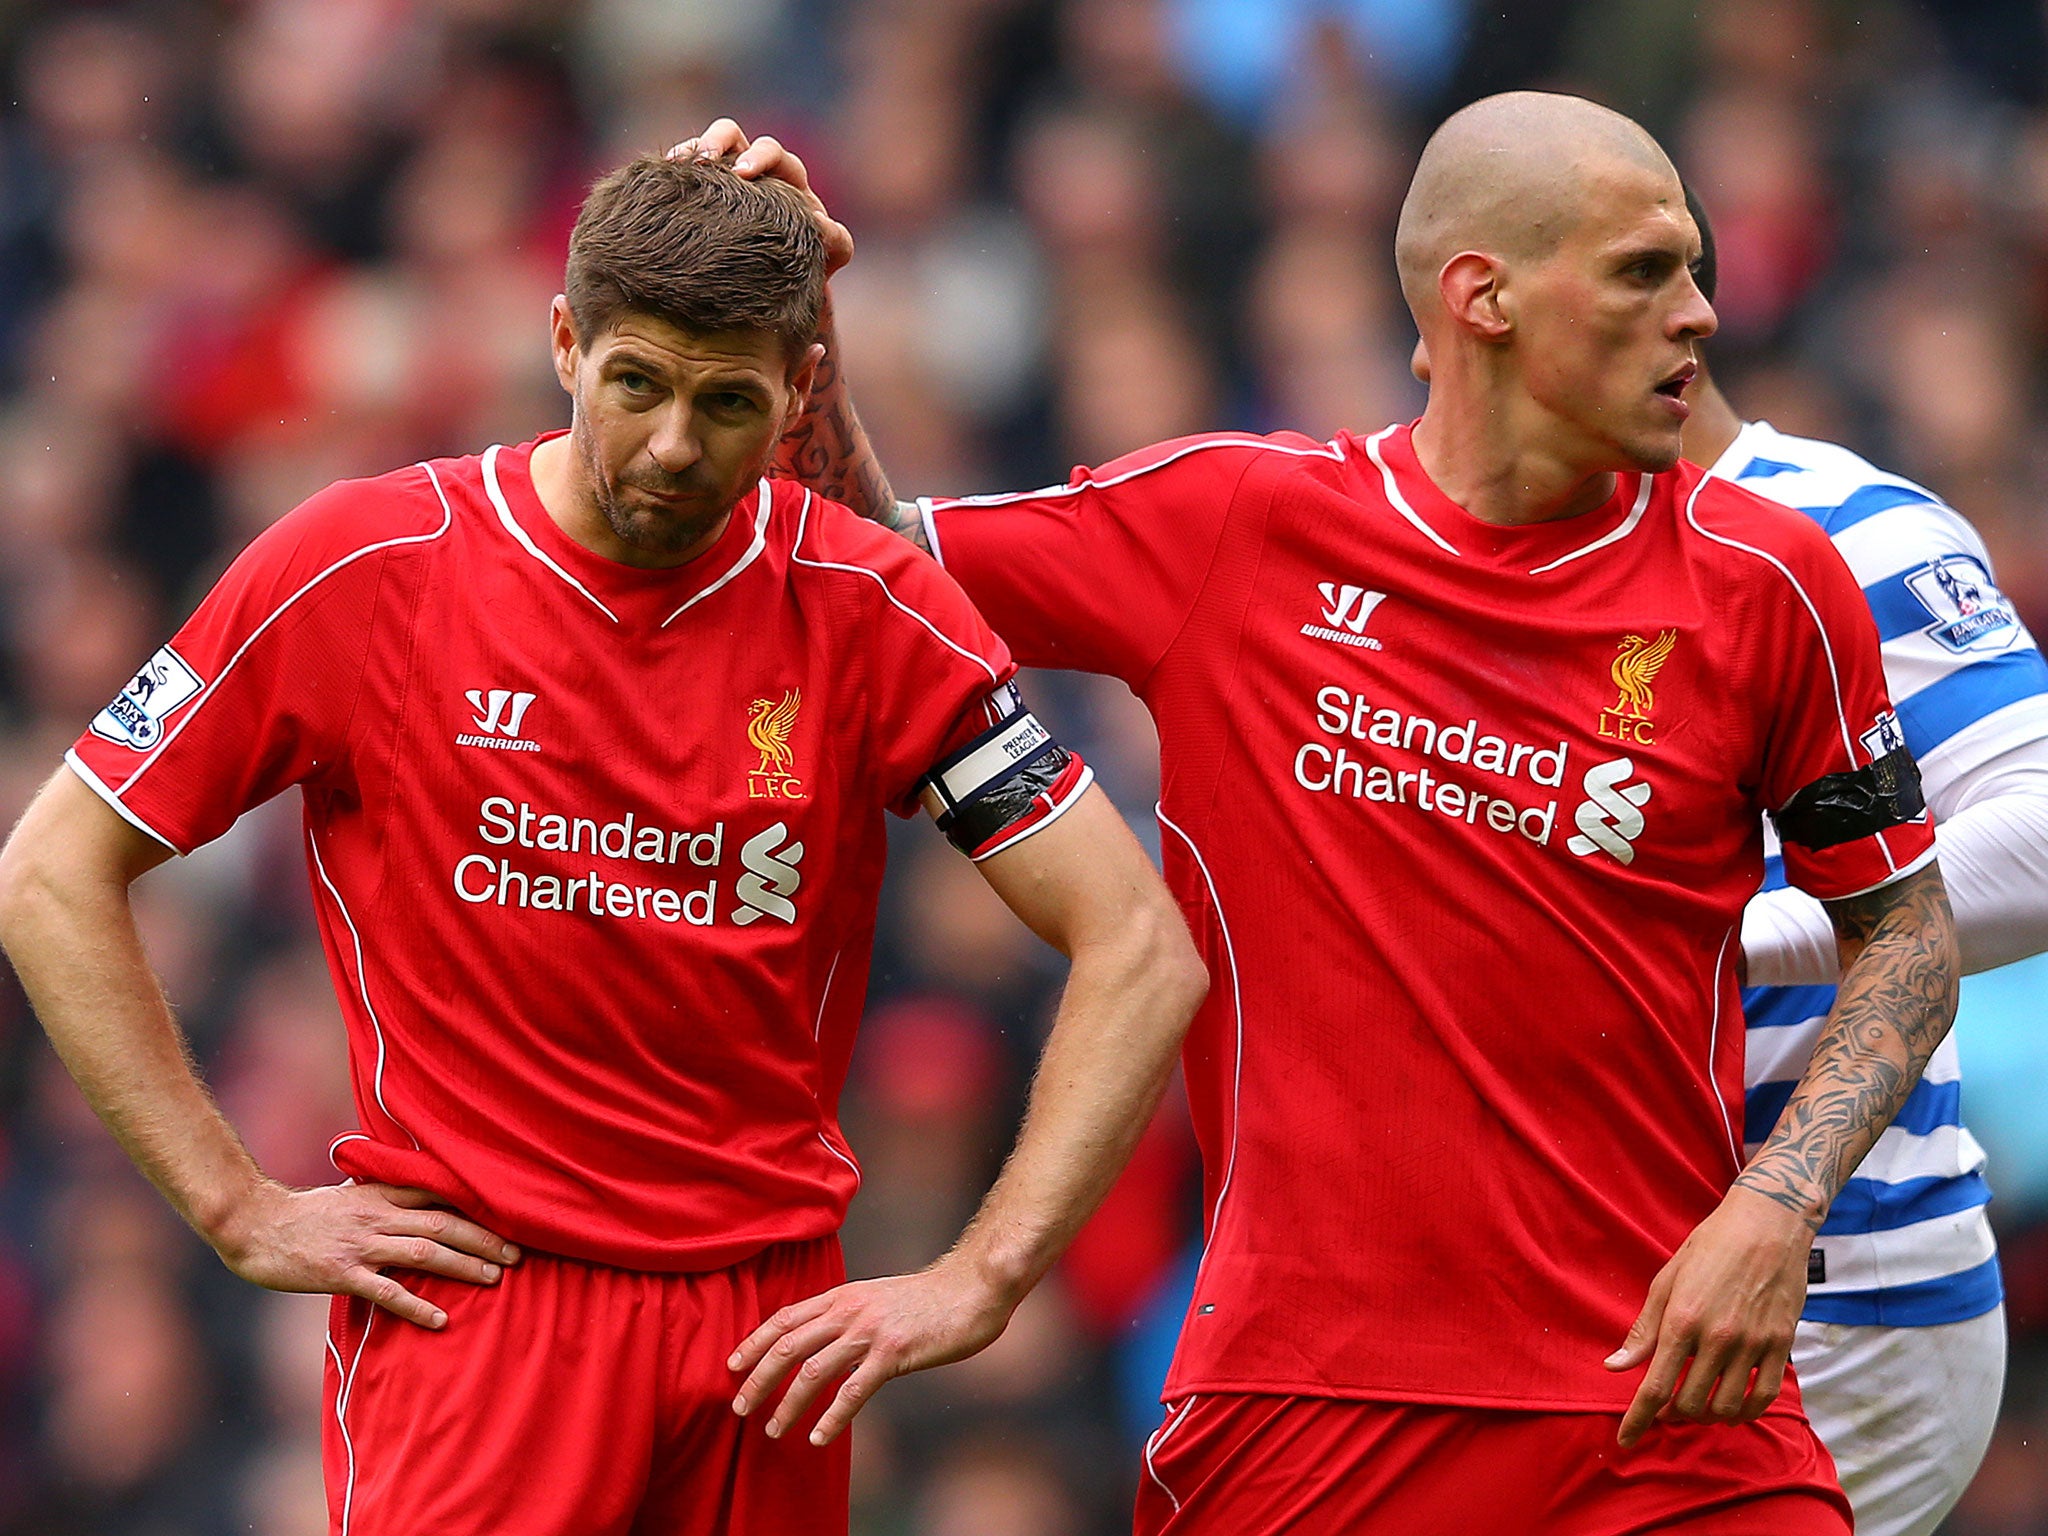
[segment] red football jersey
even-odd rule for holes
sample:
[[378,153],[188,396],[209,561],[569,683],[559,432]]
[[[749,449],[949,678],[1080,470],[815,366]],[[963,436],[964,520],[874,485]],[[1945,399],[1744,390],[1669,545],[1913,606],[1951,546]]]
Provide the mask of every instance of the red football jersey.
[[858,1179],[835,1113],[866,985],[889,808],[910,815],[928,770],[990,724],[984,701],[1009,694],[1010,656],[937,565],[893,536],[785,482],[761,482],[711,549],[679,569],[645,572],[596,557],[558,530],[532,488],[529,444],[331,486],[257,538],[178,634],[80,738],[68,760],[123,816],[176,850],[189,851],[289,784],[302,785],[306,844],[319,920],[349,1032],[359,1130],[336,1143],[336,1166],[353,1177],[426,1188],[518,1243],[582,1259],[657,1271],[719,1268],[772,1244],[836,1231]]
[[[1506,529],[1475,520],[1431,484],[1400,427],[1369,439],[1209,436],[1154,447],[1044,492],[925,503],[933,547],[1022,662],[1121,676],[1149,705],[1161,735],[1165,867],[1216,979],[1185,1050],[1186,1079],[1206,1166],[1207,1247],[1167,1396],[1213,1391],[1319,1394],[1531,1408],[1620,1409],[1636,1383],[1604,1371],[1660,1267],[1722,1196],[1741,1164],[1743,1029],[1734,974],[1739,913],[1762,877],[1761,815],[1821,777],[1861,767],[1894,745],[1869,607],[1818,527],[1685,465],[1655,478],[1624,474],[1600,509],[1565,521]],[[1932,857],[1925,820],[1817,852],[1788,848],[1791,878],[1827,899],[1887,883]]]

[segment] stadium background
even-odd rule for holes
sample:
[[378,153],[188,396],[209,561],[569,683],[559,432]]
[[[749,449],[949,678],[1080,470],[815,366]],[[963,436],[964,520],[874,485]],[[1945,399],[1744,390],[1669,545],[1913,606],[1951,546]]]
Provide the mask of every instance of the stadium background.
[[[728,112],[797,146],[861,247],[836,289],[852,378],[899,490],[962,492],[1042,483],[1145,442],[1202,427],[1369,429],[1419,408],[1389,255],[1392,215],[1423,131],[1483,92],[1533,83],[1580,90],[1638,114],[1707,197],[1720,237],[1723,330],[1710,352],[1744,413],[1850,443],[1941,491],[1976,521],[2036,633],[2048,632],[2048,12],[2039,1],[1535,0],[1482,8],[1462,0],[291,0],[0,8],[0,818],[9,824],[62,749],[253,532],[327,480],[524,437],[565,419],[542,331],[574,205],[595,171]],[[245,1289],[179,1226],[90,1119],[0,968],[0,1536],[307,1536],[324,1530],[317,1452],[323,1302]],[[1089,1536],[1121,1530],[1198,1210],[1192,1142],[1170,1105],[1104,1216],[983,1358],[890,1388],[860,1422],[855,1527],[874,1536]],[[846,1116],[868,1174],[846,1237],[856,1273],[919,1265],[955,1233],[1007,1144],[1058,971],[928,828],[900,828],[881,955]],[[350,1122],[340,1031],[313,937],[289,796],[137,891],[146,937],[223,1102],[273,1174],[323,1182],[327,1139]],[[2048,1533],[2048,1123],[2035,1101],[2048,1061],[2048,966],[1973,980],[1962,1025],[1970,1118],[1992,1150],[2016,1344],[2000,1437],[1953,1536]],[[1040,677],[1031,690],[1149,834],[1154,748],[1146,719],[1119,686]]]

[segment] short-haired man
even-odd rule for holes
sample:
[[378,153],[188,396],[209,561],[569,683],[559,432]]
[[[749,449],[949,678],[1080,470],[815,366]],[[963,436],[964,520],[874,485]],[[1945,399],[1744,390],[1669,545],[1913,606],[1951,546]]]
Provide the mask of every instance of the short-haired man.
[[[834,1110],[863,1000],[889,809],[909,815],[923,798],[1008,904],[1074,963],[1018,1150],[960,1247],[916,1282],[945,1339],[897,1330],[911,1364],[937,1363],[992,1338],[1103,1190],[1151,1107],[1205,980],[1171,899],[1080,763],[1051,740],[1018,700],[1010,657],[941,570],[892,536],[763,471],[815,372],[825,253],[799,197],[716,166],[643,157],[598,183],[581,212],[552,326],[554,364],[574,404],[570,431],[326,489],[254,541],[186,624],[89,727],[17,828],[0,867],[0,933],[61,1056],[128,1153],[240,1276],[277,1289],[334,1292],[325,1429],[332,1527],[343,1536],[622,1536],[637,1532],[844,1533],[845,1450],[738,1433],[725,1357],[766,1312],[843,1278],[835,1234],[858,1177]],[[127,884],[292,783],[300,786],[317,912],[348,1026],[359,1128],[334,1145],[346,1186],[296,1191],[266,1180],[206,1095],[140,949]]]
[[[1741,419],[1703,364],[1691,387],[1683,450],[1712,473],[1802,512],[1829,534],[1859,584],[1878,624],[1887,681],[1933,817],[1965,974],[2048,950],[2048,666],[2013,606],[1998,590],[1983,541],[1965,519],[1931,492],[1840,447]],[[1808,1415],[1833,1456],[1861,1536],[1930,1536],[1967,1488],[1994,1430],[2007,1351],[2000,1274],[1987,1208],[1984,1153],[1961,1119],[1961,1067],[1953,1041],[1942,1042],[1891,1128],[1858,1168],[1815,1237],[1806,1302],[1793,1352]],[[1745,908],[1742,941],[1748,973],[1746,1142],[1762,1143],[1810,1055],[1841,972],[1826,912],[1784,878],[1782,854],[1767,831],[1765,889]],[[1690,202],[1704,244],[1698,283],[1711,301],[1718,274],[1710,223],[1696,199]]]
[[[1669,160],[1635,123],[1576,98],[1514,92],[1454,114],[1426,146],[1402,210],[1395,255],[1436,374],[1420,421],[1330,442],[1225,434],[1161,444],[1037,493],[924,502],[896,521],[931,545],[1024,660],[1119,675],[1147,702],[1160,729],[1168,875],[1218,978],[1183,1056],[1207,1177],[1207,1246],[1138,1497],[1140,1531],[1795,1536],[1850,1528],[1830,1464],[1784,1384],[1811,1239],[1838,1188],[1904,1100],[1954,1012],[1955,942],[1910,759],[1897,742],[1867,609],[1820,529],[1678,461],[1693,345],[1715,322],[1689,271],[1700,247]],[[1788,876],[1827,903],[1847,969],[1814,1059],[1765,1146],[1744,1162],[1736,929],[1760,877],[1763,811],[1786,838]],[[743,1351],[750,1406],[799,1358],[819,1368],[786,1393],[783,1416],[850,1365],[861,1387],[876,1317],[841,1293],[780,1313]],[[822,413],[805,446],[823,476],[864,485],[863,442],[844,408]],[[801,182],[801,167],[765,141],[739,166]],[[721,122],[701,148],[740,148],[737,127]]]

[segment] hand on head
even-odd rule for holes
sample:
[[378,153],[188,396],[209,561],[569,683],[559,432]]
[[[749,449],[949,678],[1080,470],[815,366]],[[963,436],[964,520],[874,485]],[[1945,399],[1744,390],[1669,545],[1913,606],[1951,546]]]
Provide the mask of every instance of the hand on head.
[[846,265],[854,253],[854,239],[845,226],[832,218],[810,186],[808,173],[801,159],[771,135],[750,141],[732,118],[719,118],[700,135],[673,145],[666,153],[673,159],[692,155],[709,160],[733,156],[733,169],[746,180],[767,177],[783,180],[806,195],[826,246],[828,275]]

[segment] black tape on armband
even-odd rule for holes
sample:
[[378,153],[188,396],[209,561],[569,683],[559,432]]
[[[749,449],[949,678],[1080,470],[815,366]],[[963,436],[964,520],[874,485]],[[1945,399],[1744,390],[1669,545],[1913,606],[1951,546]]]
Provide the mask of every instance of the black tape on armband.
[[1053,786],[1073,761],[1072,754],[1056,742],[1049,742],[1035,757],[1019,765],[1001,780],[985,787],[972,799],[941,815],[936,823],[954,845],[971,856],[1031,815],[1040,796]]
[[1913,820],[1926,809],[1918,767],[1908,750],[1901,745],[1860,769],[1825,776],[1800,790],[1772,816],[1781,840],[1817,851],[1861,839]]

